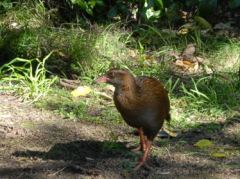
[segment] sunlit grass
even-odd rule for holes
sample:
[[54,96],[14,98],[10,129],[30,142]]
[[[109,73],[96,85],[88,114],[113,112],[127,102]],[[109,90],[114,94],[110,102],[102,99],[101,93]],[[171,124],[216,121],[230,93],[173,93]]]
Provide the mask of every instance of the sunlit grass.
[[[46,9],[39,3],[35,9],[29,9],[21,13],[20,9],[15,9],[16,15],[10,11],[5,17],[0,25],[5,30],[0,39],[0,46],[4,52],[5,49],[9,56],[14,55],[22,58],[16,58],[12,63],[6,64],[2,70],[8,67],[10,76],[1,76],[4,82],[9,84],[9,89],[18,94],[25,99],[33,99],[38,100],[43,96],[50,99],[46,100],[38,101],[38,106],[53,110],[67,118],[74,119],[84,119],[96,121],[108,121],[120,123],[121,117],[114,107],[113,103],[105,104],[103,99],[93,93],[89,97],[81,99],[72,99],[68,91],[55,92],[58,91],[50,87],[54,80],[46,78],[47,69],[57,73],[61,76],[68,77],[73,75],[81,80],[86,85],[92,86],[96,78],[110,68],[115,67],[127,68],[135,75],[153,76],[157,78],[165,85],[171,99],[172,117],[172,122],[175,127],[182,128],[192,126],[198,121],[211,120],[217,120],[221,118],[226,118],[238,107],[240,99],[239,94],[239,80],[236,73],[240,64],[239,54],[240,48],[239,42],[229,38],[207,37],[203,37],[200,32],[184,35],[177,35],[174,29],[165,30],[150,26],[142,26],[132,30],[124,30],[119,27],[123,24],[118,23],[107,25],[97,25],[92,29],[82,29],[80,24],[70,24],[66,27],[53,27],[48,22]],[[196,43],[196,55],[204,59],[203,63],[213,69],[213,73],[207,77],[203,75],[196,78],[195,77],[185,80],[175,76],[170,72],[169,67],[174,60],[168,54],[172,51],[180,52],[190,43]],[[101,116],[89,116],[87,110],[90,106],[98,108],[104,108]],[[33,56],[39,58],[52,51],[56,51],[47,62],[36,60],[25,60]],[[16,22],[19,26],[19,31],[12,31],[10,22]],[[48,90],[52,91],[52,95],[46,96]],[[133,53],[135,57],[130,57],[129,52]],[[19,62],[25,64],[20,66],[16,65]],[[23,9],[27,9],[24,5]],[[43,27],[39,29],[35,27]],[[12,37],[7,38],[8,35]]]
[[238,69],[240,65],[240,53],[239,55],[240,48],[240,44],[239,42],[235,40],[227,39],[225,41],[213,39],[212,42],[208,42],[208,40],[205,44],[205,47],[202,49],[207,59],[207,63],[215,70],[213,71],[222,72],[236,72]]
[[42,61],[38,59],[28,60],[30,59],[16,58],[14,59],[10,62],[4,65],[0,68],[0,77],[2,85],[0,86],[1,90],[6,91],[10,91],[17,95],[22,99],[25,101],[32,102],[39,100],[42,97],[46,95],[50,89],[51,85],[57,80],[57,76],[51,79],[46,76],[47,75],[47,71],[45,67],[46,60],[50,57],[51,53],[45,57]]
[[9,28],[11,29],[30,28],[37,28],[51,24],[48,17],[50,15],[46,8],[44,6],[43,2],[39,1],[32,1],[31,3],[29,2],[16,4],[14,7],[7,11],[5,15],[0,17],[1,19],[0,26],[4,26]]

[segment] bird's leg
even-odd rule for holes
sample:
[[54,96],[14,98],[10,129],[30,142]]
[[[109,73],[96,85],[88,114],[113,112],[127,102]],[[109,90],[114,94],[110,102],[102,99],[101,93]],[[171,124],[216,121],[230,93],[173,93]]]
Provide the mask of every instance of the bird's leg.
[[142,151],[145,151],[146,149],[146,140],[144,135],[143,130],[142,128],[138,128],[138,133],[140,137],[140,145],[136,148],[131,151],[140,151],[138,150]]
[[144,155],[143,156],[140,160],[136,167],[135,166],[134,170],[138,170],[143,164],[144,166],[144,164],[148,157],[152,144],[152,140],[147,139],[146,142],[146,150],[144,151]]
[[145,136],[142,128],[141,127],[139,131],[140,133],[139,132],[140,139],[140,143],[141,151],[145,152],[146,148],[146,144],[147,146],[146,142],[147,140]]

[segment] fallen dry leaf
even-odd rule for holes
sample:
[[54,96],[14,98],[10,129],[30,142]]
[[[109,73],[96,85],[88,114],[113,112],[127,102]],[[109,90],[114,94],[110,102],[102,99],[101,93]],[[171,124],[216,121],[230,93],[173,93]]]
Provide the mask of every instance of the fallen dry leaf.
[[182,60],[183,65],[190,67],[193,67],[194,66],[194,62],[186,60]]
[[74,97],[85,96],[91,92],[92,91],[90,87],[86,86],[79,86],[79,87],[71,92],[72,96]]
[[212,157],[217,158],[225,158],[226,156],[227,155],[223,152],[215,152],[211,154]]
[[146,55],[145,58],[145,60],[152,62],[156,59],[153,58],[155,57],[151,55]]
[[186,48],[184,50],[181,55],[183,59],[190,60],[191,60],[195,57],[194,56],[196,49],[195,44],[188,44]]
[[194,146],[202,149],[205,148],[209,148],[214,146],[213,142],[209,141],[211,140],[206,139],[202,139],[200,140],[194,144]]
[[128,52],[129,56],[133,58],[137,58],[138,56],[138,55],[137,51],[130,49]]
[[188,33],[189,31],[189,29],[185,28],[180,29],[177,33],[179,35],[184,35]]

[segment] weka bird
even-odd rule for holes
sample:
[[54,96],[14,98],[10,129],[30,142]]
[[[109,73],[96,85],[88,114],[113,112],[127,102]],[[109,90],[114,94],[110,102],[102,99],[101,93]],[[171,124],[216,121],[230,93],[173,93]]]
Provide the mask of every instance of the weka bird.
[[140,146],[135,150],[142,150],[144,154],[139,163],[135,168],[135,171],[142,166],[145,162],[149,154],[152,142],[162,126],[165,120],[170,121],[170,104],[167,92],[164,87],[157,79],[149,77],[142,76],[138,77],[134,77],[130,72],[126,70],[116,69],[110,69],[105,75],[98,78],[96,82],[102,82],[112,84],[115,88],[114,95],[113,99],[116,107],[127,124],[138,129],[138,131],[140,138]]

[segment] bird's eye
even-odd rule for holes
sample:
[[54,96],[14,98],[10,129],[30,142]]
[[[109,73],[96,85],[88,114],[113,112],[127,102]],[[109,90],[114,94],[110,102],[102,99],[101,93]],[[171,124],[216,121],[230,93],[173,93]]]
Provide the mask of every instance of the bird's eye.
[[114,72],[110,72],[109,75],[110,77],[114,77],[115,76]]

